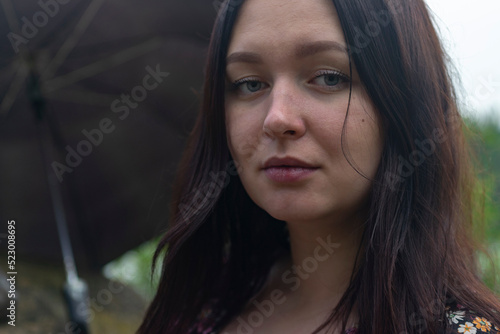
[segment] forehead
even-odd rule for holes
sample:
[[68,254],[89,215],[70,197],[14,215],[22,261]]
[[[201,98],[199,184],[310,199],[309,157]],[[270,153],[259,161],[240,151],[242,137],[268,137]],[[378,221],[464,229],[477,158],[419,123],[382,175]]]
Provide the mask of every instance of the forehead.
[[243,4],[234,27],[229,47],[229,52],[241,51],[249,49],[260,51],[295,48],[298,43],[310,42],[319,40],[326,41],[334,41],[340,44],[345,45],[342,29],[332,0],[246,0]]

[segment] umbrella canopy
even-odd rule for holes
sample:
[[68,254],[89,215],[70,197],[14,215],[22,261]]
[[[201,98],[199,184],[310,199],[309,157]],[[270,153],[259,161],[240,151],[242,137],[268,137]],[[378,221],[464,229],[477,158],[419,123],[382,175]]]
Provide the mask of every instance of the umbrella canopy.
[[[73,250],[79,266],[98,268],[132,248],[164,231],[167,225],[169,194],[179,157],[198,110],[206,50],[219,1],[187,0],[180,1],[72,0],[56,0],[24,1],[0,0],[0,148],[0,220],[16,220],[17,255],[26,260],[61,262],[61,250],[44,167],[56,175],[61,189]],[[33,106],[44,102],[45,121],[38,126],[42,131],[41,137],[37,136],[37,117]],[[46,163],[42,157],[40,145],[53,148]]]

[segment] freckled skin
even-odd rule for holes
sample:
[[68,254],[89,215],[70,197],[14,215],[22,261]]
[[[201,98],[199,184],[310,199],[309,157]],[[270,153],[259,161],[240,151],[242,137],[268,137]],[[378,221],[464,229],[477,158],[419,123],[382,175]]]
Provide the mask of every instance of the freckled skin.
[[[302,43],[320,41],[333,41],[346,45],[336,11],[330,0],[248,0],[244,5],[235,26],[229,46],[228,55],[238,52],[250,52],[258,54],[262,60],[259,64],[238,62],[229,64],[227,68],[228,84],[248,77],[263,84],[241,85],[237,91],[231,90],[226,93],[226,124],[228,131],[228,145],[233,157],[241,166],[240,178],[247,192],[254,202],[275,218],[289,222],[304,222],[310,224],[317,222],[346,222],[354,216],[366,199],[379,164],[383,143],[383,137],[377,113],[365,92],[353,66],[351,106],[345,125],[345,152],[351,162],[367,179],[356,172],[344,155],[341,145],[341,139],[349,99],[349,83],[345,82],[335,87],[325,86],[325,79],[317,77],[322,70],[337,71],[349,76],[349,62],[347,53],[331,50],[322,52],[303,58],[297,58],[294,50]],[[289,156],[298,158],[320,168],[301,182],[282,184],[271,181],[261,168],[268,158]],[[247,89],[262,87],[253,93]]]

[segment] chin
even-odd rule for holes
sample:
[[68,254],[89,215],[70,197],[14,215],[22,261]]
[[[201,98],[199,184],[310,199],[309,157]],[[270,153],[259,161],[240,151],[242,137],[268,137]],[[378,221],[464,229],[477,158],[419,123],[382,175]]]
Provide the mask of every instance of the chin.
[[329,208],[321,207],[316,207],[309,205],[289,204],[284,207],[271,206],[268,204],[260,207],[264,210],[271,216],[276,219],[287,222],[296,222],[311,223],[315,222],[320,223],[329,223],[353,221],[359,219],[360,211],[353,208],[343,208],[327,207]]
[[292,209],[290,208],[285,208],[278,209],[274,208],[270,209],[269,207],[263,209],[270,215],[274,218],[279,220],[288,222],[295,221],[300,221],[309,222],[321,219],[326,217],[326,215],[323,215],[310,209],[306,210],[297,206]]

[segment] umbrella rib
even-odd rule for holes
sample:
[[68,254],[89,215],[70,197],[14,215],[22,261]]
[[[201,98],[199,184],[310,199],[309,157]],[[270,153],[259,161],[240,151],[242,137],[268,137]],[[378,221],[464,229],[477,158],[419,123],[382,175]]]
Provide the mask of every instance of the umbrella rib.
[[5,116],[12,106],[15,100],[22,88],[23,84],[29,73],[28,67],[21,62],[18,66],[17,74],[15,78],[10,86],[8,91],[4,97],[0,105],[0,115]]
[[14,8],[11,0],[0,0],[0,4],[1,4],[5,12],[5,16],[7,20],[9,28],[11,29],[11,32],[15,32],[16,33],[20,31],[19,21],[16,16]]
[[76,46],[78,42],[81,37],[85,32],[104,2],[104,0],[93,0],[89,5],[79,21],[75,27],[72,34],[64,43],[58,51],[53,59],[48,66],[42,77],[44,79],[52,78],[55,74],[59,68],[64,62],[67,58],[71,52]]
[[49,93],[75,83],[103,72],[109,69],[130,61],[150,52],[157,49],[162,46],[162,40],[155,37],[148,41],[125,50],[123,50],[107,58],[98,61],[62,76],[53,79],[44,83],[44,92]]

